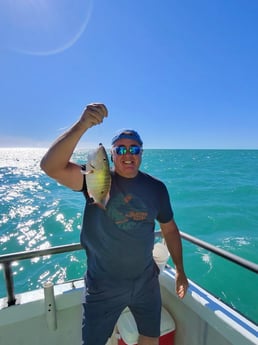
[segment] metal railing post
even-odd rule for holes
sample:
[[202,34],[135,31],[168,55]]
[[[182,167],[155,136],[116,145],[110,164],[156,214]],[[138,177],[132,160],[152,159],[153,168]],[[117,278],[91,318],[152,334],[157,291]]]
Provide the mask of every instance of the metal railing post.
[[11,265],[11,262],[8,261],[3,263],[4,269],[4,273],[6,286],[7,294],[7,302],[8,306],[15,305],[16,301],[16,299],[14,293],[13,277]]

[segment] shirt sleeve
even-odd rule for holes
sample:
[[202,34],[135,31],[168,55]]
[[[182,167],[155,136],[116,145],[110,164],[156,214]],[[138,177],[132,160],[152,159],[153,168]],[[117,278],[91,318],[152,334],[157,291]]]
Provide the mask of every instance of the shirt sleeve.
[[[84,195],[87,201],[89,198],[89,196],[87,188],[86,179],[84,174],[83,183],[81,190],[75,192],[82,192]],[[86,165],[81,165],[81,169],[82,171],[86,171]]]
[[166,187],[163,183],[161,183],[160,192],[159,199],[158,197],[159,207],[159,211],[157,216],[157,220],[162,223],[166,223],[172,220],[174,216],[170,199],[168,191]]

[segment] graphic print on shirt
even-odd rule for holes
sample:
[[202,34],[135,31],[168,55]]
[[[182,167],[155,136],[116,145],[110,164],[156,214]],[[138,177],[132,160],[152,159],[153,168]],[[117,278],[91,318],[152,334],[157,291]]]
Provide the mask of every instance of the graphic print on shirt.
[[120,229],[126,230],[135,229],[143,221],[148,221],[148,208],[140,198],[132,194],[125,194],[119,193],[109,202],[107,210],[109,216]]

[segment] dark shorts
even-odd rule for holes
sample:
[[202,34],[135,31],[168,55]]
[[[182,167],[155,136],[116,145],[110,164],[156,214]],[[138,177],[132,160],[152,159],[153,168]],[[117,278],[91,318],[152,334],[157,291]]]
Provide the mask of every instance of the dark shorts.
[[140,277],[134,280],[93,280],[89,273],[87,275],[85,300],[83,304],[82,337],[82,345],[105,345],[108,339],[112,334],[115,325],[122,311],[127,307],[129,307],[135,319],[138,329],[139,334],[151,337],[159,337],[160,333],[161,298],[158,277],[158,270],[154,266]]

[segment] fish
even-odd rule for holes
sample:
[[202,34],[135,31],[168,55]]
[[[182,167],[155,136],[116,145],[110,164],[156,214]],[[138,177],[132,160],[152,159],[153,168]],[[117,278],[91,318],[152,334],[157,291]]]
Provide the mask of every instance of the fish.
[[88,194],[92,198],[94,203],[101,207],[105,209],[108,201],[110,197],[111,179],[110,168],[108,156],[104,147],[101,143],[100,143],[98,148],[91,151],[88,155],[86,165],[86,170],[82,170],[82,173],[85,175]]

